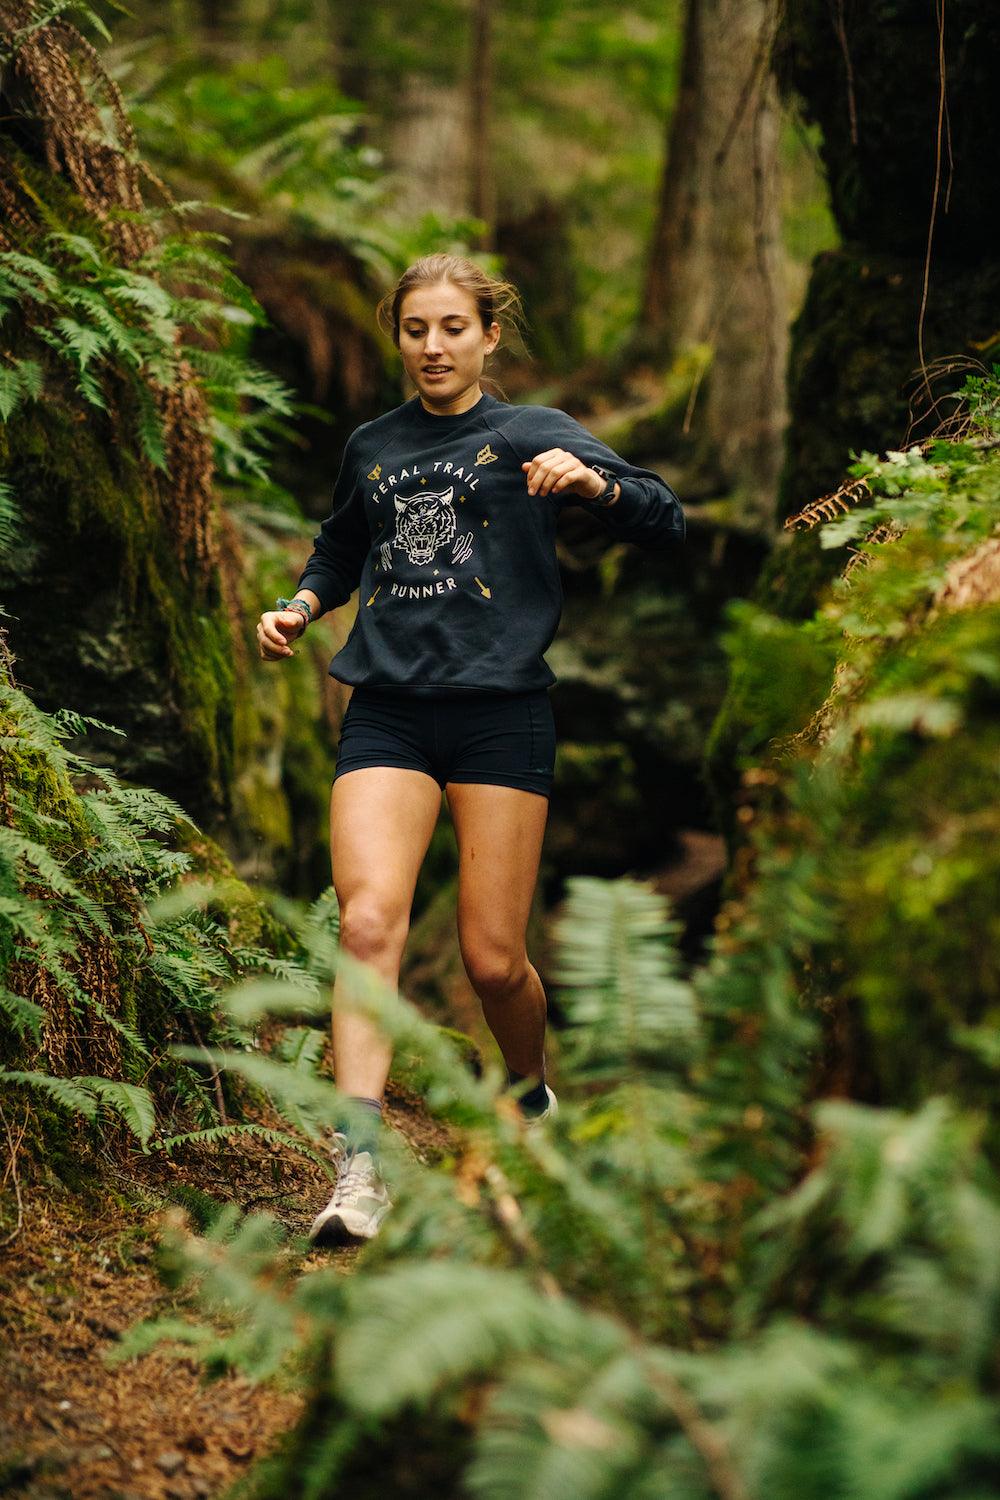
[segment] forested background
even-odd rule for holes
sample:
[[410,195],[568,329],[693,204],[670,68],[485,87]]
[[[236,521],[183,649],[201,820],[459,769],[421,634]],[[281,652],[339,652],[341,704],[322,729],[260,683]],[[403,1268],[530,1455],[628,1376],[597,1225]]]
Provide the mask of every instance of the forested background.
[[[982,1500],[997,1495],[1000,1262],[997,1116],[1000,839],[1000,210],[992,191],[1000,17],[987,0],[667,0],[613,9],[601,0],[477,0],[355,8],[336,0],[114,6],[2,0],[0,11],[0,1229],[8,1372],[0,1386],[0,1491],[40,1496],[397,1495]],[[329,1191],[329,991],[339,955],[327,831],[330,779],[346,691],[326,674],[355,606],[318,621],[286,663],[256,658],[254,622],[299,576],[351,430],[412,394],[373,310],[415,256],[442,248],[471,254],[521,288],[528,324],[492,367],[507,399],[559,406],[677,489],[689,523],[683,549],[644,554],[570,508],[558,536],[566,605],[550,661],[560,751],[530,943],[550,996],[549,1058],[561,1110],[546,1135],[526,1137],[498,1092],[497,1054],[462,969],[454,929],[456,846],[445,810],[420,877],[399,997],[368,986],[365,1003],[397,1041],[385,1144],[397,1204],[364,1253],[308,1254],[303,1231]]]

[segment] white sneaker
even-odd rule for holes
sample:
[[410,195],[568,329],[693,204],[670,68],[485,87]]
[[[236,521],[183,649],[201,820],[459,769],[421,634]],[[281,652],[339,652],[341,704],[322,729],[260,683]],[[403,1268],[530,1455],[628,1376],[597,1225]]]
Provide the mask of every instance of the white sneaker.
[[334,1192],[325,1208],[316,1216],[309,1231],[309,1240],[316,1246],[348,1245],[373,1238],[392,1203],[372,1152],[364,1151],[348,1151],[346,1144],[338,1145],[335,1137],[334,1158],[339,1163],[339,1174]]
[[550,1086],[546,1082],[545,1087],[548,1102],[546,1107],[540,1114],[524,1117],[525,1127],[532,1127],[538,1122],[556,1114],[558,1110],[557,1098]]

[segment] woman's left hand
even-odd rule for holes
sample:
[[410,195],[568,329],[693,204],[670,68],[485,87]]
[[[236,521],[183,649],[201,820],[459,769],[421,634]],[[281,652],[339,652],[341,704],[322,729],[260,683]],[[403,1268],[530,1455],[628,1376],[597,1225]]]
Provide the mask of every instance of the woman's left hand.
[[596,499],[604,490],[605,484],[601,476],[571,453],[560,448],[554,448],[536,455],[532,460],[523,462],[521,466],[526,475],[529,494],[547,494],[568,491],[585,499]]

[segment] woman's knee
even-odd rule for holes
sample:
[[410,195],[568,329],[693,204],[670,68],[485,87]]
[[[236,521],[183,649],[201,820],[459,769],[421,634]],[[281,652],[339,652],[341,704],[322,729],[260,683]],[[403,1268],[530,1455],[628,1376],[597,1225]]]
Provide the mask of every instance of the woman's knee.
[[390,900],[373,893],[360,893],[340,903],[340,945],[348,952],[362,961],[370,961],[382,957],[402,954],[408,929],[408,913]]
[[526,953],[509,950],[502,946],[481,942],[463,944],[463,958],[469,979],[477,993],[488,998],[502,998],[510,992],[520,989],[526,979],[529,966]]

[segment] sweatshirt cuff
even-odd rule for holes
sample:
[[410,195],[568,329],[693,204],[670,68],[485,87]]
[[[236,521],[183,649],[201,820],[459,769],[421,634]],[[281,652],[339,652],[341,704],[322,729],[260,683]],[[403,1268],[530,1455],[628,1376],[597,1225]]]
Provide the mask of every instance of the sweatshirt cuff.
[[620,521],[626,524],[637,519],[643,513],[646,497],[642,487],[636,484],[626,476],[616,476],[620,488],[619,499],[613,504],[601,504],[596,501],[584,501],[580,503],[598,517],[606,517],[610,521]]
[[339,607],[349,599],[350,594],[344,594],[342,588],[338,587],[327,575],[313,572],[302,574],[296,585],[296,591],[306,588],[316,594],[320,601],[321,609],[323,613]]

